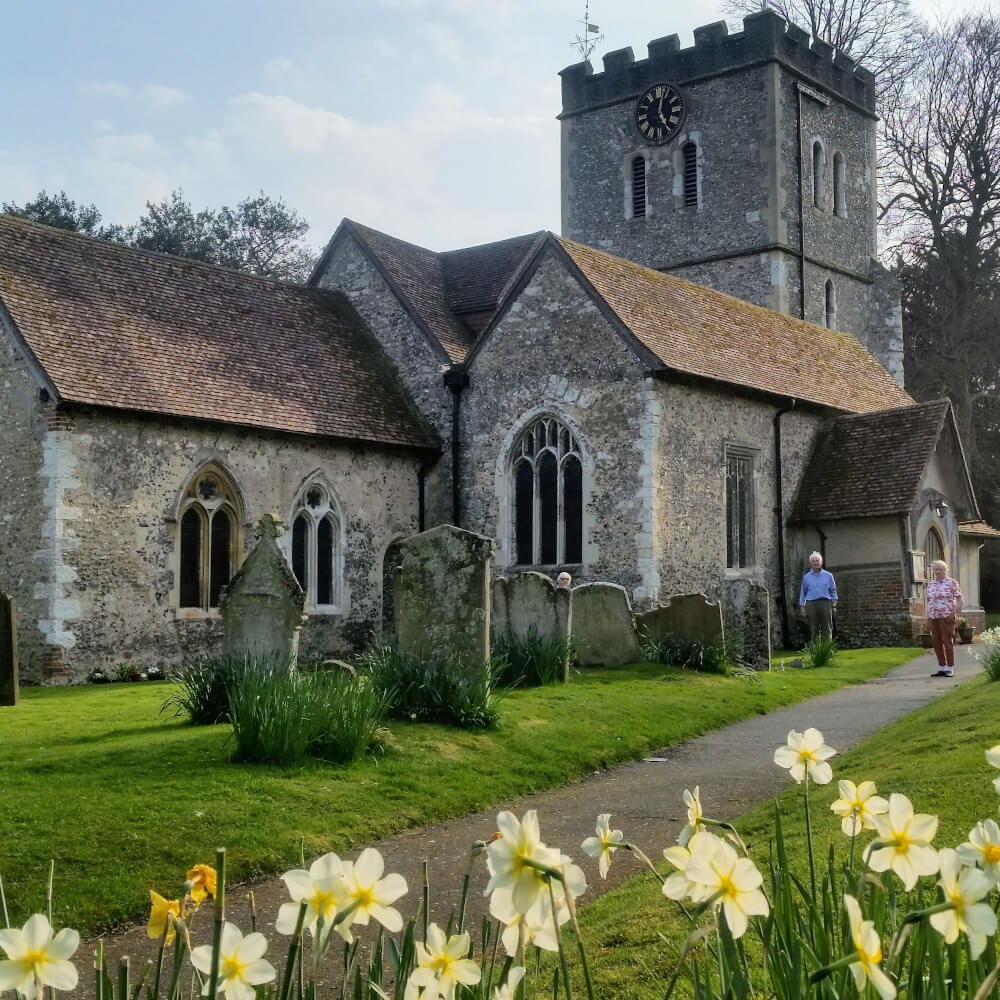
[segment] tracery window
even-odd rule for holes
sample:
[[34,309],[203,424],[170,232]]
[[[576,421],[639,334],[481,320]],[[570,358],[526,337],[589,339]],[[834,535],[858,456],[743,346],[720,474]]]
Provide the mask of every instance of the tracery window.
[[754,532],[755,508],[754,455],[746,450],[726,450],[726,515],[727,569],[745,569],[754,565]]
[[221,591],[230,581],[237,567],[242,549],[240,507],[237,491],[229,476],[213,464],[205,467],[193,478],[182,499],[179,511],[179,577],[178,598],[180,607],[207,610],[218,607]]
[[337,501],[328,484],[317,478],[301,489],[292,513],[291,547],[290,554],[293,572],[306,594],[310,609],[338,610],[341,602],[343,559],[342,527],[343,521]]
[[511,467],[512,495],[514,499],[514,550],[516,563],[522,565],[556,565],[581,563],[583,544],[583,467],[579,444],[571,430],[554,417],[544,416],[536,419],[519,435],[514,444]]

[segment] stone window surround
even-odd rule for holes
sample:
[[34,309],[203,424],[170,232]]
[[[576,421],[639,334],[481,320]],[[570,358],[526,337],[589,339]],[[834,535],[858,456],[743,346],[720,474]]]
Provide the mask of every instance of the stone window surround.
[[[703,210],[703,198],[702,191],[703,183],[704,155],[701,141],[702,131],[692,131],[679,134],[674,141],[671,158],[673,170],[673,187],[672,191],[675,201],[675,210],[680,211],[690,210],[697,213]],[[696,153],[695,160],[697,197],[694,205],[685,204],[684,184],[685,180],[685,171],[684,148],[690,145],[694,146]]]
[[[760,472],[759,460],[760,448],[742,441],[724,441],[721,470],[722,490],[721,515],[722,561],[726,579],[754,578],[759,576],[759,549],[757,542],[760,536],[757,523],[760,506],[757,501]],[[740,457],[749,458],[752,463],[753,505],[752,519],[753,529],[753,536],[751,540],[752,558],[750,565],[743,567],[728,567],[727,539],[728,501],[726,483],[729,457]]]
[[826,176],[828,160],[825,144],[820,136],[813,136],[810,144],[811,154],[810,162],[811,166],[811,180],[812,202],[813,207],[820,212],[827,213],[827,191]]
[[[647,147],[641,147],[627,153],[622,162],[622,169],[624,196],[623,212],[625,220],[640,222],[653,216],[653,210],[649,195],[649,176],[651,168],[651,150]],[[645,163],[645,212],[643,216],[634,215],[633,190],[633,181],[634,161],[641,157]]]
[[847,200],[846,159],[841,150],[834,150],[832,161],[833,167],[833,213],[836,218],[847,219]]
[[[497,530],[495,564],[498,568],[534,569],[541,571],[566,568],[577,573],[585,572],[591,550],[589,539],[593,537],[595,526],[589,502],[594,492],[594,450],[577,423],[560,407],[550,403],[532,408],[521,415],[504,436],[495,466],[495,494],[497,501]],[[522,432],[539,417],[549,417],[561,423],[576,438],[582,469],[582,545],[583,563],[564,566],[524,566],[516,563],[516,552],[514,548],[514,486],[513,477],[514,447]]]
[[[346,521],[343,502],[327,476],[321,469],[316,469],[302,480],[294,495],[287,522],[288,527],[280,542],[282,550],[292,567],[292,545],[294,524],[298,516],[304,513],[313,523],[307,541],[307,573],[313,586],[304,588],[307,593],[307,612],[317,615],[345,615],[348,611],[344,576],[346,533]],[[334,541],[334,563],[332,571],[332,591],[335,599],[333,603],[320,605],[313,603],[311,594],[315,593],[316,553],[317,546],[316,531],[320,520],[328,516],[332,517],[336,530]],[[320,489],[325,495],[325,503],[315,511],[307,503],[308,493],[313,489]]]
[[172,524],[172,550],[171,561],[172,581],[168,596],[168,607],[173,610],[176,620],[191,621],[215,619],[221,617],[218,607],[180,607],[181,570],[181,520],[186,511],[199,504],[192,494],[199,480],[209,474],[221,479],[229,494],[224,504],[232,511],[234,528],[230,542],[232,557],[231,565],[233,575],[240,568],[245,550],[245,540],[249,526],[245,497],[236,477],[226,463],[218,457],[201,462],[188,476],[176,495],[171,514],[166,520]]

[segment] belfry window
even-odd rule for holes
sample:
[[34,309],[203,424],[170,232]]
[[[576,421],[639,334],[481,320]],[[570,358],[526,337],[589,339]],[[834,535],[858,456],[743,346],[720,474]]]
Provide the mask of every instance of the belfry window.
[[218,607],[222,590],[230,581],[237,567],[242,546],[238,496],[234,485],[221,469],[211,465],[201,470],[192,480],[181,503],[179,522],[179,556],[178,595],[180,607],[207,610]]
[[835,152],[833,158],[834,215],[842,218],[847,216],[846,201],[846,169],[844,155],[839,152]]
[[813,143],[812,154],[813,176],[813,203],[816,208],[824,209],[826,198],[825,186],[826,174],[826,152],[821,142],[817,140]]
[[645,218],[647,213],[646,176],[646,162],[644,156],[638,155],[631,160],[631,206],[633,218]]
[[726,515],[727,569],[745,569],[754,565],[754,531],[755,509],[754,458],[751,452],[726,449]]
[[534,420],[515,441],[511,466],[511,482],[514,512],[513,525],[514,531],[513,548],[516,563],[522,565],[557,565],[582,563],[583,542],[583,466],[578,442],[570,430],[555,418],[546,416]]
[[829,329],[836,329],[837,317],[836,290],[832,280],[828,280],[825,284],[825,309],[824,318],[825,326]]
[[699,205],[697,169],[697,145],[693,142],[686,142],[682,148],[683,170],[683,191],[684,205],[690,207]]
[[301,489],[293,510],[292,521],[290,559],[293,572],[306,594],[310,609],[338,610],[341,602],[341,583],[343,568],[342,517],[336,500],[329,486],[321,481],[313,481]]

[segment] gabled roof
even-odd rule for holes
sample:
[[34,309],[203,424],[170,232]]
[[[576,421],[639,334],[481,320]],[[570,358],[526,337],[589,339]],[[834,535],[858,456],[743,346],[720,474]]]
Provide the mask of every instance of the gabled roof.
[[992,527],[982,520],[959,521],[958,528],[959,534],[963,536],[987,538],[1000,538],[1000,531]]
[[[870,413],[838,417],[832,420],[818,440],[805,472],[790,518],[793,523],[894,515],[909,512],[947,421],[954,425],[950,402],[945,399]],[[959,447],[955,456],[974,504],[974,495]]]
[[438,442],[407,396],[378,343],[344,295],[255,277],[176,257],[135,250],[7,216],[0,216],[0,307],[0,319],[55,390],[58,401],[200,419],[300,433],[419,448],[438,447]]
[[546,235],[543,231],[441,254],[446,276],[447,296],[450,308],[458,313],[477,312],[495,309],[511,281],[534,247]]

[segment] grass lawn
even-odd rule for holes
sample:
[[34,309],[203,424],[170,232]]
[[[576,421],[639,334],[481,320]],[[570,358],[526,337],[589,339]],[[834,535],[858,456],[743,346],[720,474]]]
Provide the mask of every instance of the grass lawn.
[[50,858],[56,861],[54,920],[91,934],[146,913],[149,887],[171,885],[191,863],[210,862],[215,846],[225,845],[231,882],[271,875],[297,866],[303,841],[307,858],[330,849],[344,852],[401,829],[492,806],[510,797],[550,787],[747,717],[881,674],[920,652],[912,649],[844,651],[833,668],[762,674],[756,683],[647,665],[615,670],[588,670],[564,687],[514,691],[501,703],[503,722],[495,733],[470,733],[427,724],[393,722],[387,752],[346,769],[317,763],[296,771],[229,763],[229,726],[192,728],[157,712],[173,685],[153,683],[24,690],[20,707],[0,710],[0,864],[12,923],[41,908]]
[[[838,866],[849,862],[850,844],[828,806],[837,796],[837,777],[875,780],[883,797],[896,790],[909,796],[916,811],[939,815],[940,823],[934,846],[955,846],[964,841],[977,820],[997,817],[997,797],[991,782],[998,772],[986,763],[983,751],[1000,742],[1000,686],[980,677],[887,728],[832,762],[835,780],[828,786],[811,788],[810,801],[817,867],[824,867],[830,843],[835,845]],[[661,998],[688,928],[650,875],[635,878],[581,910],[581,922],[598,996],[613,996],[621,1000],[652,1000]],[[808,882],[808,867],[801,787],[789,782],[789,790],[776,799],[780,812],[792,867]],[[766,869],[776,807],[773,801],[750,811],[737,824],[762,872]],[[654,861],[662,860],[662,844],[640,845]],[[682,977],[678,992],[683,996],[690,995]],[[725,767],[721,766],[715,781],[725,782]],[[862,845],[873,836],[867,833],[859,839]]]
[[1000,626],[1000,613],[989,613],[985,615],[986,623],[986,627],[989,628]]

